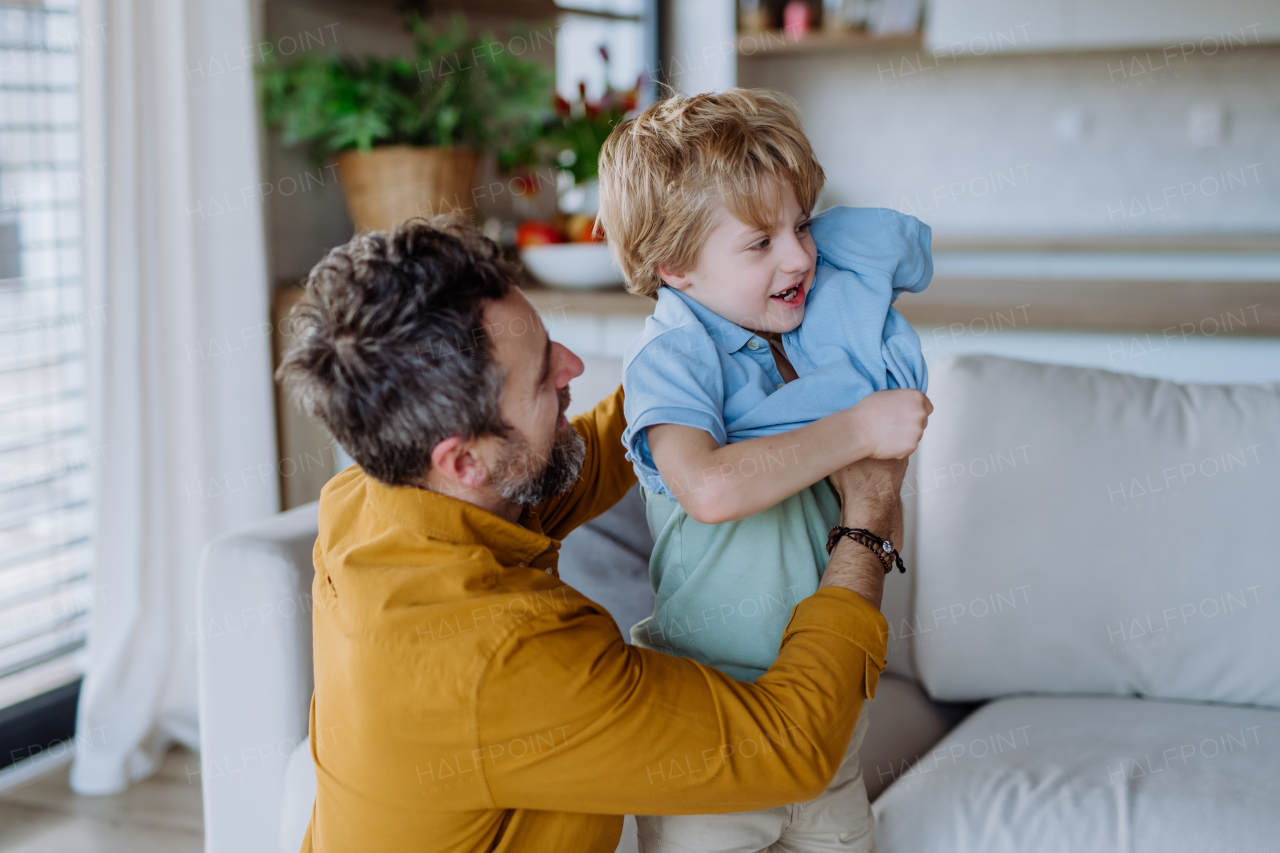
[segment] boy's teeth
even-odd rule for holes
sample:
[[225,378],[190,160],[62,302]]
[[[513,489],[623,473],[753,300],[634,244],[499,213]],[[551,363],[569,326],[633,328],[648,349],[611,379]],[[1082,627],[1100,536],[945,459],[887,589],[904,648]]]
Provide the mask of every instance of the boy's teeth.
[[785,301],[792,301],[798,294],[798,285],[783,291],[782,291],[775,295],[775,298],[779,298]]

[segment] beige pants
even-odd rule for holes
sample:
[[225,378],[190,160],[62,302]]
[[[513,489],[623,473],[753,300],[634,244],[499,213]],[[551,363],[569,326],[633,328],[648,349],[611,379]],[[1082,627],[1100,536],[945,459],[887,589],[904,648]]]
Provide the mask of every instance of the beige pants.
[[864,704],[845,756],[830,786],[816,799],[803,803],[754,811],[707,815],[637,816],[639,853],[816,853],[831,851],[856,851],[860,853],[875,853],[874,822],[860,766],[858,752],[868,726],[867,708]]

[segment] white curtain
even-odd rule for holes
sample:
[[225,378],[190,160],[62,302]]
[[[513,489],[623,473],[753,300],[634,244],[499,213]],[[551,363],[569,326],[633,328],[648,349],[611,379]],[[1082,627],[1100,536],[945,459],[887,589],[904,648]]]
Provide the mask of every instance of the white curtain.
[[85,274],[90,304],[107,315],[91,347],[90,376],[95,445],[103,448],[94,491],[95,605],[78,716],[77,750],[71,783],[79,793],[112,793],[154,773],[166,747],[176,742],[197,748],[195,575],[200,548],[210,538],[278,510],[266,271],[254,83],[243,60],[255,44],[253,0],[83,0],[80,30],[85,173],[106,175],[85,185]]

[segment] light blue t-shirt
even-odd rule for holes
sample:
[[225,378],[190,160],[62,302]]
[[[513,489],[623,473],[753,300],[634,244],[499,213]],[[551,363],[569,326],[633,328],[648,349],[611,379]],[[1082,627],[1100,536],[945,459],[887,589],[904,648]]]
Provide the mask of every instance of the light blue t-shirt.
[[810,230],[818,249],[818,264],[801,325],[782,336],[783,348],[799,378],[784,385],[766,339],[727,320],[671,287],[660,288],[656,309],[625,353],[623,379],[627,427],[622,438],[641,484],[650,492],[671,496],[649,453],[645,429],[654,424],[680,424],[708,431],[720,445],[792,430],[852,405],[873,391],[897,388],[927,389],[927,373],[918,335],[892,305],[901,291],[922,292],[932,278],[931,229],[914,217],[886,209],[834,207],[814,217]]

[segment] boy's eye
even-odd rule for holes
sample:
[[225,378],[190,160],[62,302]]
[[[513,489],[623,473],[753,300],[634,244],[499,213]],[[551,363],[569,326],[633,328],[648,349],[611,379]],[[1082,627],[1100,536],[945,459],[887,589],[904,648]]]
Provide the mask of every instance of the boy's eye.
[[765,238],[760,241],[752,245],[750,248],[754,250],[762,250],[768,247],[770,243],[770,238]]
[[801,234],[806,233],[810,230],[811,220],[807,220],[796,227],[796,232]]

